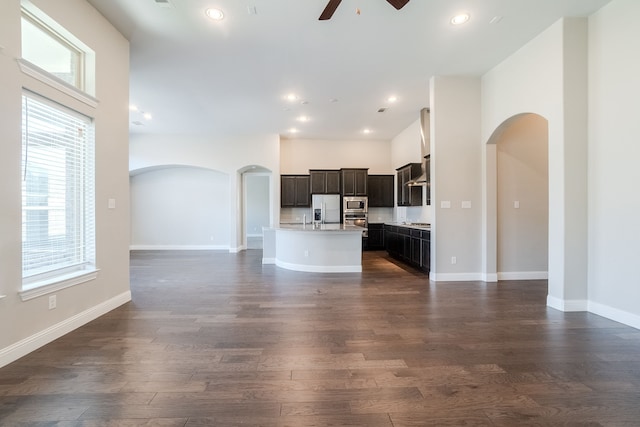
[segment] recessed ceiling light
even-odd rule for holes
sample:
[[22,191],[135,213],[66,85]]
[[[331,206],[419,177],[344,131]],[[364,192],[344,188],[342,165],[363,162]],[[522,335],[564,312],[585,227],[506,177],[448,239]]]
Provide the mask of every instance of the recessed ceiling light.
[[294,93],[290,93],[286,95],[285,96],[284,98],[288,101],[293,102],[297,100],[298,100],[299,96]]
[[129,104],[129,110],[132,111],[136,112],[138,111],[138,107],[135,105],[131,104],[130,106]]
[[394,95],[387,97],[387,101],[391,103],[394,103],[399,99]]
[[297,121],[302,122],[307,122],[311,119],[307,116],[301,115],[296,118]]
[[363,129],[362,133],[366,134],[370,134],[372,131],[372,130],[368,128],[364,128],[366,129]]
[[465,23],[470,20],[470,16],[468,13],[464,13],[455,16],[451,18],[451,24],[456,25],[460,25]]
[[146,120],[150,120],[152,119],[152,115],[149,113],[144,113],[143,116]]
[[211,19],[217,21],[224,19],[224,14],[221,9],[213,8],[210,8],[206,9],[205,14]]
[[290,133],[294,134],[299,132],[298,129],[294,128],[290,128],[289,130],[289,134]]

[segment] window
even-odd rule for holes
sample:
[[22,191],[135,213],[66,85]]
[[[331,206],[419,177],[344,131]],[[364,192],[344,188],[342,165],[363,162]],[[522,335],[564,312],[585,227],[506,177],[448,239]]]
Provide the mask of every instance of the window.
[[74,277],[93,270],[95,262],[94,189],[94,135],[92,119],[25,90],[22,99],[22,254],[23,290]]
[[31,14],[23,10],[21,26],[22,38],[22,58],[28,61],[80,90],[84,90],[84,52]]

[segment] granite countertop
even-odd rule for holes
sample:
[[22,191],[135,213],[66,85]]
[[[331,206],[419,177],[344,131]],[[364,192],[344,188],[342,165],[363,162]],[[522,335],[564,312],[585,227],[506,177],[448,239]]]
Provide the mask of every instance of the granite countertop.
[[289,223],[281,223],[278,228],[285,230],[313,231],[359,231],[361,232],[366,230],[362,227],[350,225],[346,225],[339,223],[329,223],[321,224],[313,225],[315,224]]
[[430,230],[431,228],[431,224],[429,223],[415,222],[385,222],[385,224],[396,226],[416,229],[425,230]]

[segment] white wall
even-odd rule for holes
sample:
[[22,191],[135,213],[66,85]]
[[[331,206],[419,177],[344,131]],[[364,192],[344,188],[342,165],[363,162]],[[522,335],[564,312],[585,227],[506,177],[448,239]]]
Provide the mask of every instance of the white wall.
[[640,178],[638,137],[640,130],[637,101],[640,97],[640,29],[635,21],[640,12],[640,3],[636,0],[615,0],[589,18],[589,182],[588,229],[589,233],[588,278],[589,310],[631,325],[640,328],[640,287],[637,270],[640,238],[640,222],[637,215],[640,210],[640,193],[637,188]]
[[132,249],[229,249],[229,235],[228,231],[229,215],[229,176],[220,172],[194,167],[167,167],[138,174],[131,177],[131,218],[132,226],[131,245]]
[[[97,72],[96,89],[97,109],[72,99],[49,86],[21,73],[15,60],[20,57],[20,2],[16,0],[3,0],[0,18],[0,56],[0,174],[2,181],[0,192],[2,203],[0,217],[0,295],[7,295],[0,302],[0,366],[75,328],[130,299],[129,284],[129,258],[128,125],[128,98],[129,44],[96,10],[83,0],[33,0],[33,3],[95,51]],[[22,87],[38,92],[47,97],[68,103],[75,109],[95,119],[96,139],[96,201],[97,265],[99,271],[97,279],[57,292],[57,309],[48,311],[48,296],[44,296],[23,302],[18,294],[21,288],[21,205],[20,152],[21,94]],[[107,209],[107,200],[116,199],[116,209]]]
[[[437,76],[430,79],[431,115],[430,141],[433,215],[431,236],[432,254],[430,278],[437,281],[456,280],[481,280],[482,251],[481,228],[482,209],[480,122],[480,79],[476,77],[454,77]],[[463,202],[470,203],[470,208],[463,208]],[[442,202],[450,204],[449,208],[442,208]]]
[[[395,174],[395,169],[410,163],[416,163],[422,161],[421,147],[420,120],[417,119],[395,137],[393,139],[391,143],[391,160]],[[416,116],[419,114],[416,111]],[[426,99],[425,103],[429,101]]]
[[[498,279],[546,279],[548,266],[548,131],[546,119],[534,114],[524,114],[516,119],[497,139],[497,257]],[[517,201],[519,208],[513,206]]]
[[[193,166],[222,172],[228,176],[229,198],[228,203],[220,202],[228,212],[228,221],[224,225],[228,231],[228,243],[230,251],[235,252],[243,249],[243,219],[242,174],[251,172],[257,167],[268,170],[277,177],[280,166],[280,143],[278,135],[240,135],[232,137],[218,137],[210,135],[174,135],[136,134],[131,136],[130,151],[130,171],[132,176],[144,171],[170,166]],[[275,225],[280,221],[280,179],[271,179],[270,190],[273,200],[271,217]],[[132,226],[135,230],[139,224],[133,222]]]
[[[537,113],[548,120],[549,138],[549,278],[548,304],[562,310],[586,310],[586,233],[586,150],[587,107],[586,102],[586,53],[587,39],[586,18],[566,18],[557,22],[502,63],[482,77],[482,141],[492,143],[492,135],[509,119],[523,113]],[[491,260],[492,239],[496,232],[490,209],[496,203],[491,198],[491,172],[495,167],[495,152],[488,146],[484,148],[483,166],[486,185],[484,197],[485,219],[483,226],[485,255],[489,260],[484,264],[486,276],[495,273],[495,260]]]
[[368,174],[390,174],[395,172],[390,157],[391,146],[390,141],[378,140],[319,140],[297,139],[283,139],[281,143],[280,174],[308,174],[310,169],[369,168]]

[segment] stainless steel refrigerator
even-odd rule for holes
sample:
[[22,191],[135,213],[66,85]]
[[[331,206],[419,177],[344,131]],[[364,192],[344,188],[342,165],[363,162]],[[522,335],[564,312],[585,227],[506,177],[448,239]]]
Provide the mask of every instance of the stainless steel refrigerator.
[[314,222],[327,223],[339,223],[341,215],[340,202],[340,195],[336,194],[327,195],[319,194],[314,194],[312,197],[312,217]]

